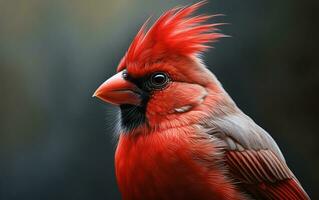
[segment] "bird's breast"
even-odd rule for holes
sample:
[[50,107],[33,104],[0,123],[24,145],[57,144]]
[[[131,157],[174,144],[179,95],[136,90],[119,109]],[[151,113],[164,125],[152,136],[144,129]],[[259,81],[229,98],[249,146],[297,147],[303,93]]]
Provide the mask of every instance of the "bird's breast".
[[202,145],[197,141],[192,141],[193,139],[191,128],[172,131],[139,136],[121,135],[120,137],[115,158],[116,176],[121,193],[124,200],[145,199],[213,199],[214,195],[218,199],[224,199],[220,193],[220,187],[224,185],[223,191],[227,191],[228,187],[231,188],[222,174],[220,169],[213,163],[215,162],[213,157],[215,149],[214,144]]

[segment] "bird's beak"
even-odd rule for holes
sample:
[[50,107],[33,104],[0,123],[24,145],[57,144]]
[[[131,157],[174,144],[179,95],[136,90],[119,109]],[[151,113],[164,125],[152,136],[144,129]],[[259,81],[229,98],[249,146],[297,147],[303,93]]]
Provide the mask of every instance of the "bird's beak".
[[134,84],[123,78],[123,72],[119,72],[107,80],[102,84],[100,85],[93,95],[93,97],[97,97],[103,101],[116,105],[128,104],[135,105],[140,105],[141,103],[141,90]]

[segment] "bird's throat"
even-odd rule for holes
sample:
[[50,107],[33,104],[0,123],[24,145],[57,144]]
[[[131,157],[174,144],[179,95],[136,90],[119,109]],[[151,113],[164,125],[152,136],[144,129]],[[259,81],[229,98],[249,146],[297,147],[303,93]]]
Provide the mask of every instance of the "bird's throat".
[[130,132],[140,126],[146,122],[146,108],[145,106],[125,105],[121,105],[120,108],[120,118],[121,128],[122,128],[124,132]]

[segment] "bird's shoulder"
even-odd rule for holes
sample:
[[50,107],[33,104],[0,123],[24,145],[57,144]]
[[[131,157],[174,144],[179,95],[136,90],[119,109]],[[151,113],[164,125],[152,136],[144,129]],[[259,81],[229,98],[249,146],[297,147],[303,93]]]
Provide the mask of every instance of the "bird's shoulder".
[[236,150],[240,151],[245,150],[253,150],[257,151],[262,150],[269,150],[273,152],[278,158],[284,161],[285,160],[278,146],[270,134],[258,125],[248,116],[238,109],[235,112],[222,115],[217,117],[213,117],[205,121],[202,125],[206,133],[225,142],[228,150]]
[[260,199],[280,199],[280,196],[285,196],[291,199],[309,199],[299,182],[289,168],[278,146],[274,140],[264,129],[259,126],[249,117],[239,110],[230,114],[226,114],[206,120],[202,125],[202,130],[213,138],[223,142],[224,148],[224,159],[228,169],[230,178],[237,180],[239,187],[242,187],[245,191]]

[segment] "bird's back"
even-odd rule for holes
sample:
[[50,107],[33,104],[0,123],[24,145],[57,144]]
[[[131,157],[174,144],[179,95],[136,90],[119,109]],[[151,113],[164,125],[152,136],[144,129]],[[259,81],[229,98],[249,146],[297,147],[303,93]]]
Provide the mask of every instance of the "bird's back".
[[271,136],[238,108],[229,97],[228,105],[233,105],[232,112],[221,112],[222,114],[217,117],[213,117],[208,120],[204,120],[202,129],[208,134],[220,141],[224,143],[224,157],[228,172],[228,177],[234,180],[236,186],[243,192],[256,199],[297,199],[303,200],[310,199],[295,176],[288,167],[284,158],[278,146]]

